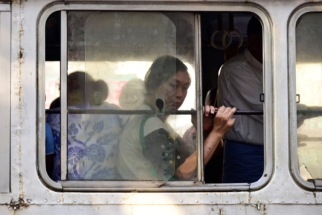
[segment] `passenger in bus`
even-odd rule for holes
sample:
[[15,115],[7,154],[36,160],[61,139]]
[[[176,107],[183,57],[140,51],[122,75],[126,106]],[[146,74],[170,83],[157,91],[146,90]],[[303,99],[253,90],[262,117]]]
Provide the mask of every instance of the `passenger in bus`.
[[[189,155],[184,155],[182,140],[170,126],[166,121],[168,116],[165,112],[178,110],[184,101],[191,81],[187,68],[179,59],[171,56],[162,56],[155,60],[148,71],[144,79],[147,94],[144,103],[138,110],[153,111],[166,114],[136,115],[132,115],[125,127],[123,131],[118,145],[117,162],[117,169],[122,179],[127,180],[175,180],[195,178],[197,167],[197,153],[196,151]],[[207,106],[204,112],[204,129],[209,134],[205,136],[204,147],[204,163],[207,164],[224,134],[229,130],[236,120],[231,118],[236,109],[221,107],[218,112],[215,118],[214,115],[215,108]],[[196,121],[193,117],[192,122],[196,127]]]
[[89,95],[89,104],[93,106],[98,106],[104,104],[104,101],[107,99],[108,95],[108,90],[109,92],[108,86],[106,82],[102,80],[98,80],[93,82],[92,86],[89,86],[92,88],[91,93],[91,95]]
[[119,100],[120,105],[123,110],[136,110],[144,103],[145,93],[145,89],[143,80],[138,78],[137,78],[129,80],[126,84],[123,85],[120,95]]
[[[231,59],[222,66],[219,72],[218,83],[219,93],[218,104],[229,107],[235,107],[240,110],[263,110],[263,104],[260,100],[260,94],[263,93],[262,44],[262,27],[260,22],[257,18],[252,17],[249,22],[247,27],[248,41],[248,47],[243,53],[236,56]],[[239,183],[244,182],[249,183],[257,181],[262,176],[264,168],[264,158],[263,145],[264,141],[263,132],[263,116],[245,115],[237,115],[235,124],[225,135],[226,142],[224,148],[223,183]]]
[[[117,177],[114,172],[115,166],[115,161],[116,147],[120,133],[124,124],[123,120],[119,115],[111,114],[68,114],[68,131],[67,135],[68,145],[68,179],[113,179]],[[88,109],[105,110],[119,110],[118,106],[104,102],[108,95],[108,88],[106,83],[102,80],[95,81],[88,73],[82,72],[73,72],[68,77],[68,110],[84,110]],[[51,178],[55,181],[60,180],[60,114],[49,114],[47,120],[53,130],[55,142],[55,148],[54,167]]]

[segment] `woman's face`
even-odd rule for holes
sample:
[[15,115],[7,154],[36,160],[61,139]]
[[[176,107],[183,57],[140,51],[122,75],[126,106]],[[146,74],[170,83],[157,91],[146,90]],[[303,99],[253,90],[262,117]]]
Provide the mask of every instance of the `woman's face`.
[[157,89],[151,89],[150,92],[157,95],[163,95],[165,100],[165,110],[178,110],[183,103],[187,94],[187,91],[189,87],[191,82],[190,77],[187,71],[179,71],[173,76],[168,80],[160,85]]

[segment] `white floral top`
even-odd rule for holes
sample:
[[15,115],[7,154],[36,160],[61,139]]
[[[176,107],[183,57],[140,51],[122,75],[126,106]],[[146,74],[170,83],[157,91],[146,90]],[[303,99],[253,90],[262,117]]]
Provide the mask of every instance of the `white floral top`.
[[[119,136],[128,118],[121,115],[111,114],[68,114],[68,170],[67,179],[99,179],[103,180],[114,179],[120,178],[115,170],[115,161]],[[54,135],[55,151],[53,172],[51,174],[51,178],[55,181],[60,180],[60,114],[49,114],[47,117],[47,123],[51,126]],[[85,107],[88,109],[119,109],[119,107],[113,104],[105,103],[99,106]],[[85,105],[81,106],[75,106],[74,109],[84,109]]]

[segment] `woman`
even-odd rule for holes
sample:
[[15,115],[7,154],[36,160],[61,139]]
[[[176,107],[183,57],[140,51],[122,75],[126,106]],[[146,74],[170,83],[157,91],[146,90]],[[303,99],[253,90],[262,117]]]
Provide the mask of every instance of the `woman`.
[[[68,119],[67,140],[68,142],[67,165],[68,170],[67,179],[114,179],[118,178],[115,172],[115,156],[120,133],[127,119],[115,114],[85,114],[68,114]],[[77,71],[68,75],[68,110],[84,110],[88,109],[105,110],[119,110],[119,106],[105,102],[108,95],[108,87],[105,81],[101,80],[96,81],[88,73]],[[55,147],[54,166],[50,177],[55,181],[59,181],[61,172],[60,161],[60,114],[49,114],[46,119],[53,131],[55,143]]]
[[[128,122],[123,130],[118,146],[117,163],[117,169],[122,179],[129,180],[175,180],[182,179],[186,180],[193,177],[196,173],[197,165],[197,151],[187,157],[183,156],[180,148],[177,140],[181,139],[169,125],[165,122],[168,116],[164,114],[156,115],[133,115]],[[191,80],[186,67],[179,59],[171,56],[162,56],[155,60],[145,77],[146,96],[145,103],[138,110],[143,110],[159,112],[178,110],[185,100]],[[204,149],[204,163],[207,164],[214,152],[224,134],[229,130],[235,121],[232,117],[236,109],[221,107],[213,121],[213,114],[216,108],[207,106],[204,112],[204,129],[207,134],[205,134]],[[192,118],[192,122],[196,128],[196,120]]]

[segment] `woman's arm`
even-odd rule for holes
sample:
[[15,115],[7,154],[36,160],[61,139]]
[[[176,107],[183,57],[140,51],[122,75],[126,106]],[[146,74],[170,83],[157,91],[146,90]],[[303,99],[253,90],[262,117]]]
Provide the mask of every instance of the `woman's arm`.
[[[225,133],[229,131],[236,119],[232,117],[236,110],[236,108],[227,108],[223,106],[219,108],[219,109],[213,121],[213,125],[211,130],[207,136],[204,142],[204,166],[208,163],[215,151]],[[190,178],[194,174],[197,167],[197,158],[198,156],[196,151],[190,156],[189,156],[183,164],[177,168],[175,172],[175,176],[180,179]],[[214,113],[214,108],[206,107],[204,112],[205,116],[212,118],[212,114]],[[209,111],[211,114],[209,116]]]

